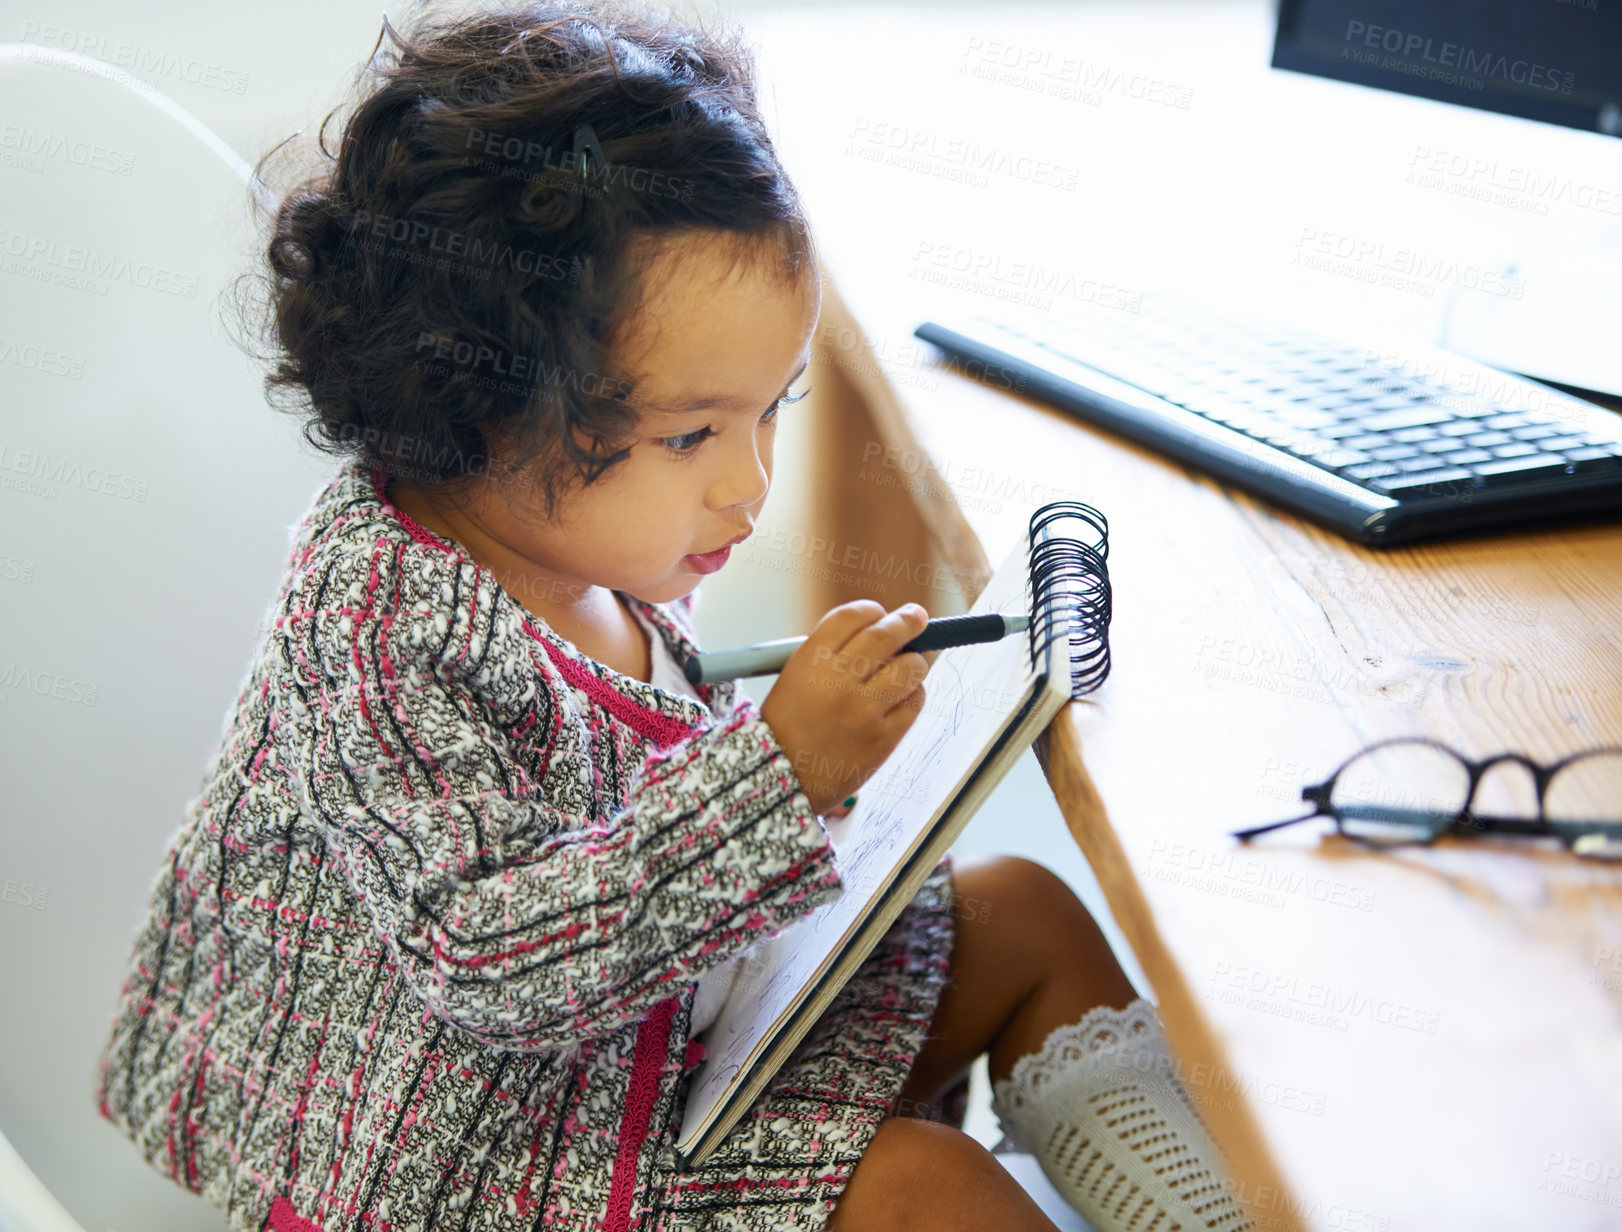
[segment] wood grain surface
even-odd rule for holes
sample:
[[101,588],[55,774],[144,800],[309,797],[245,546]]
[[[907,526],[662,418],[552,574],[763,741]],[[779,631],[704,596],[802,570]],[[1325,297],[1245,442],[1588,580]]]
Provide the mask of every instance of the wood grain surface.
[[[1110,517],[1114,671],[1100,692],[1067,708],[1038,749],[1064,816],[1156,992],[1188,1086],[1227,1154],[1257,1228],[1615,1226],[1604,1184],[1622,1141],[1622,868],[1578,859],[1541,841],[1462,839],[1398,853],[1367,853],[1313,823],[1243,847],[1229,830],[1302,812],[1299,793],[1368,742],[1399,735],[1429,735],[1475,758],[1510,748],[1547,760],[1595,744],[1622,743],[1622,527],[1590,526],[1381,551],[1361,548],[1138,447],[936,364],[941,383],[925,406],[910,405],[905,387],[878,393],[865,431],[930,459],[930,481],[911,495],[932,547],[969,592],[1018,538],[1031,506],[1000,491],[1074,492]],[[848,473],[827,475],[820,491],[857,486]]]

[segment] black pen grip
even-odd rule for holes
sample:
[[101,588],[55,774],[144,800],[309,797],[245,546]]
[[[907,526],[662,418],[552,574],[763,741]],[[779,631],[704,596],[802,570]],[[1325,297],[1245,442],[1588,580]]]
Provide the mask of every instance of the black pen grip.
[[983,614],[939,618],[931,620],[923,632],[903,646],[897,653],[933,650],[999,640],[1007,634],[1002,615]]

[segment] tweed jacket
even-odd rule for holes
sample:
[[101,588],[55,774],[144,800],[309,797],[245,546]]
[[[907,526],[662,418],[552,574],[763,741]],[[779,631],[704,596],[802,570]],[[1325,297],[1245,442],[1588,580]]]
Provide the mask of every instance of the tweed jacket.
[[[953,928],[951,859],[944,860],[716,1153],[684,1173],[673,1146],[702,1042],[687,1033],[698,978],[843,891],[833,847],[759,709],[729,682],[704,687],[702,703],[625,676],[589,658],[520,606],[460,545],[430,533],[387,500],[386,477],[352,459],[340,466],[294,529],[283,581],[260,624],[257,646],[202,778],[156,874],[95,1082],[97,1107],[163,1174],[222,1209],[233,1232],[568,1230],[820,1229],[916,1058],[946,978]],[[653,606],[627,597],[681,663],[695,652],[688,601]]]

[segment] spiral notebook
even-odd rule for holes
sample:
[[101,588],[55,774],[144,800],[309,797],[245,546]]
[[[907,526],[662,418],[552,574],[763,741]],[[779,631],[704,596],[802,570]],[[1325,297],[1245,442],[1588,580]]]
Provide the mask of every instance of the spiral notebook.
[[926,700],[918,718],[880,769],[859,789],[857,803],[846,817],[825,821],[843,883],[842,894],[749,950],[717,1019],[698,1039],[708,1051],[691,1080],[676,1149],[680,1169],[702,1161],[725,1138],[910,901],[996,784],[1069,699],[1095,688],[1109,672],[1107,632],[1111,599],[1107,571],[1107,523],[1096,509],[1062,500],[1037,509],[1022,540],[992,577],[970,612],[1032,616],[1027,634],[940,652],[925,679]]

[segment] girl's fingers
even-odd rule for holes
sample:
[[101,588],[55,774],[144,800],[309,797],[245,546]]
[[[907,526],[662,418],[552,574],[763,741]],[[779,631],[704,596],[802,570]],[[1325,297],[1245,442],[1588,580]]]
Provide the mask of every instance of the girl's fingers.
[[836,820],[847,816],[854,806],[857,796],[853,794],[842,802],[833,806],[823,816]]
[[927,671],[927,662],[920,652],[909,652],[893,659],[861,685],[864,694],[874,697],[881,705],[884,713],[888,714],[920,685]]
[[848,669],[860,679],[869,680],[882,670],[902,646],[923,631],[927,624],[927,614],[920,605],[906,604],[855,633],[841,650],[840,656],[848,665]]
[[898,743],[915,721],[927,700],[925,686],[920,682],[885,713],[883,721],[888,725],[889,738]]
[[876,600],[862,599],[848,602],[831,609],[819,624],[819,629],[834,649],[842,648],[854,635],[885,615],[885,607]]
[[864,599],[852,601],[829,610],[818,622],[801,648],[801,652],[808,649],[837,653],[858,633],[884,615],[884,607],[875,600]]

